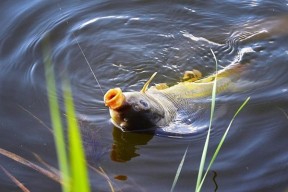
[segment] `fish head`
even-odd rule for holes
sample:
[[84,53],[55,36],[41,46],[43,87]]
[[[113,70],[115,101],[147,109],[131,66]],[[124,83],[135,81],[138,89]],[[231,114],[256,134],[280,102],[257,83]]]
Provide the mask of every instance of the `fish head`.
[[153,129],[159,122],[165,118],[164,110],[161,104],[156,100],[147,94],[142,92],[127,92],[123,93],[120,88],[109,89],[105,95],[104,98],[105,105],[109,107],[110,114],[113,124],[124,131],[139,131]]

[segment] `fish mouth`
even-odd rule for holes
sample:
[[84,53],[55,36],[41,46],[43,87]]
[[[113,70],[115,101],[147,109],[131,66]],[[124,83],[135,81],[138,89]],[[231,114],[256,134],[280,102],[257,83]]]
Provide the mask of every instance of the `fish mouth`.
[[109,107],[110,117],[111,117],[111,121],[116,127],[121,129],[123,131],[126,124],[126,122],[121,119],[118,111],[125,103],[125,97],[121,89],[119,88],[114,88],[109,90],[108,90],[104,96],[104,100],[105,106]]
[[120,108],[125,102],[125,97],[121,89],[119,88],[116,88],[108,90],[106,94],[104,96],[104,101],[106,107],[107,105],[110,109],[115,110]]

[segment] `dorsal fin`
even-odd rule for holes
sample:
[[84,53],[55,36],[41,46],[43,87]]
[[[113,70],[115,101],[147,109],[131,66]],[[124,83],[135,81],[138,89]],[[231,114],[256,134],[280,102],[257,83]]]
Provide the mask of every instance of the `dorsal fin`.
[[156,71],[144,85],[140,92],[145,93],[148,88],[148,87],[150,83],[156,75],[157,73]]

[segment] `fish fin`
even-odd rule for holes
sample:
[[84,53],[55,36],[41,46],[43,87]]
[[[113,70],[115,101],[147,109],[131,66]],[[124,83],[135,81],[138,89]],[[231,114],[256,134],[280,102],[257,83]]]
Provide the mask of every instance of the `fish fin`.
[[158,83],[160,84],[156,84],[155,87],[157,90],[162,90],[170,87],[165,83]]
[[202,78],[202,74],[199,70],[195,70],[195,69],[191,71],[185,71],[185,72],[182,79],[184,81],[193,82],[198,80]]
[[140,92],[145,93],[148,88],[148,87],[150,83],[156,75],[157,73],[156,71],[144,85]]

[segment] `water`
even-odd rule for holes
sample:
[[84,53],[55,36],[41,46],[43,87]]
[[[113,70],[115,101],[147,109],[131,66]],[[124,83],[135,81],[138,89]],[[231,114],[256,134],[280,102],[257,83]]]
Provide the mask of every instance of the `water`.
[[[0,126],[1,134],[0,147],[17,154],[39,165],[43,166],[32,153],[37,154],[50,165],[57,167],[57,161],[52,133],[41,122],[51,128],[44,73],[42,46],[49,46],[54,68],[57,75],[58,97],[64,114],[63,100],[61,93],[61,77],[67,72],[72,85],[77,114],[83,134],[88,161],[93,166],[103,168],[112,181],[117,190],[128,191],[169,191],[178,166],[186,147],[189,146],[186,160],[178,182],[175,191],[194,191],[197,173],[201,154],[205,138],[205,132],[200,132],[188,138],[173,138],[136,133],[123,133],[111,124],[108,111],[103,104],[103,95],[88,66],[78,44],[82,49],[104,92],[113,87],[120,87],[125,91],[140,90],[145,82],[154,72],[159,71],[153,82],[177,83],[185,70],[197,69],[208,75],[214,71],[214,60],[209,48],[214,50],[220,66],[224,67],[235,61],[240,60],[249,63],[249,67],[241,79],[239,86],[244,85],[246,91],[236,93],[224,93],[218,96],[218,107],[224,107],[222,116],[214,122],[208,156],[210,157],[235,111],[249,95],[252,99],[236,119],[224,145],[204,184],[203,191],[284,191],[288,189],[288,172],[287,140],[288,110],[287,65],[288,57],[287,22],[288,1],[226,1],[221,2],[185,1],[51,1],[1,1],[0,60]],[[60,185],[41,174],[0,155],[0,164],[8,170],[31,191],[60,191]],[[108,184],[102,176],[90,170],[91,183],[93,191],[110,191]],[[0,170],[0,191],[19,191],[18,187]],[[246,49],[254,49],[253,53],[240,54]],[[45,40],[49,39],[49,44],[44,44]]]

